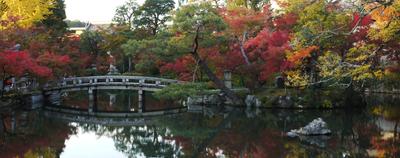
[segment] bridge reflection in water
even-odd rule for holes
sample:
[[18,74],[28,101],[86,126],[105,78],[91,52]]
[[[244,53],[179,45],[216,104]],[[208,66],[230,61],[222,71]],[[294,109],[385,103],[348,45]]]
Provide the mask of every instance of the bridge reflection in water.
[[[55,157],[194,157],[243,157],[247,155],[251,157],[389,157],[399,157],[400,149],[399,125],[400,119],[399,96],[378,96],[372,95],[366,100],[368,104],[366,109],[310,110],[251,109],[209,106],[188,107],[188,111],[182,114],[152,117],[95,117],[91,115],[78,115],[48,110],[17,111],[1,117],[6,132],[15,131],[13,135],[6,135],[5,144],[0,145],[0,158],[24,157],[33,153],[45,155],[42,153],[51,154]],[[138,98],[137,91],[97,90],[97,111],[124,111],[128,109],[128,98],[132,99],[132,107],[136,109]],[[303,126],[319,116],[326,121],[333,133],[328,139],[315,137],[293,139],[287,137],[285,133],[295,128]],[[59,96],[61,100],[59,105],[52,106],[88,112],[88,91],[75,91]],[[160,103],[151,99],[150,91],[144,94],[146,110],[154,111],[166,108],[165,106],[157,107]],[[60,118],[67,121],[61,121],[52,118]],[[137,110],[130,113],[139,113]],[[44,113],[47,117],[41,117]]]
[[[81,155],[89,155],[93,157],[240,157],[304,157],[377,157],[379,153],[383,157],[399,157],[399,150],[400,138],[398,133],[400,120],[399,113],[399,97],[387,97],[368,96],[366,100],[368,104],[367,108],[363,109],[328,110],[324,111],[316,110],[294,110],[246,108],[237,108],[221,106],[191,106],[185,107],[170,101],[163,101],[152,98],[151,92],[163,87],[161,80],[119,79],[115,77],[105,78],[97,81],[93,78],[85,79],[74,78],[57,87],[49,88],[45,92],[48,103],[44,106],[44,111],[29,111],[37,116],[31,118],[28,112],[12,113],[8,116],[0,118],[8,128],[2,131],[15,131],[24,135],[14,141],[8,141],[5,146],[0,146],[1,157],[23,157],[25,153],[36,152],[40,153],[46,149],[56,157],[89,157]],[[285,133],[292,129],[300,127],[319,117],[326,121],[333,133],[329,138],[312,137],[295,139],[288,138]],[[183,112],[188,111],[183,114],[154,117],[141,117]],[[33,142],[24,144],[25,148],[21,148],[20,142]],[[66,121],[59,121],[51,118],[58,118]],[[46,117],[38,117],[44,113]],[[30,133],[29,137],[24,137]]]

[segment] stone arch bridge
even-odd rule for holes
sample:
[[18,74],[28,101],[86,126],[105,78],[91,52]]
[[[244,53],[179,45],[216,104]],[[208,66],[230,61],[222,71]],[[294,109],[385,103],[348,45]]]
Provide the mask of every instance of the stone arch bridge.
[[47,94],[57,91],[63,90],[64,91],[77,91],[95,89],[118,89],[122,90],[131,89],[136,90],[155,91],[163,88],[171,84],[180,83],[180,81],[170,79],[166,79],[154,77],[136,76],[90,76],[86,77],[77,77],[65,78],[59,83],[53,87],[44,88],[44,93]]
[[[135,76],[90,76],[86,77],[76,77],[66,78],[62,80],[53,87],[44,88],[43,92],[46,102],[52,102],[55,100],[60,100],[61,94],[65,92],[80,91],[87,91],[89,103],[87,111],[77,111],[73,109],[58,108],[57,106],[44,106],[44,108],[51,111],[74,114],[85,115],[89,116],[112,117],[120,117],[143,116],[149,116],[158,115],[166,113],[173,113],[182,112],[182,108],[178,108],[168,110],[147,112],[143,112],[145,108],[144,103],[144,95],[145,91],[156,91],[161,89],[171,84],[181,83],[180,81],[176,80],[159,78],[155,77]],[[97,90],[101,90],[104,89],[131,90],[138,90],[138,112],[133,113],[109,112],[96,112],[97,106],[96,100],[97,96]]]

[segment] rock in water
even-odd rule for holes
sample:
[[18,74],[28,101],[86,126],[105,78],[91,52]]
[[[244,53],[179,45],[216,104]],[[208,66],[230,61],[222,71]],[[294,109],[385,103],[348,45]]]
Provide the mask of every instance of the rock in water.
[[325,122],[320,118],[316,118],[318,119],[315,119],[307,125],[306,126],[299,129],[294,129],[287,133],[288,136],[293,137],[301,135],[304,136],[321,135],[327,135],[331,134],[331,130],[329,129],[328,128],[326,122]]

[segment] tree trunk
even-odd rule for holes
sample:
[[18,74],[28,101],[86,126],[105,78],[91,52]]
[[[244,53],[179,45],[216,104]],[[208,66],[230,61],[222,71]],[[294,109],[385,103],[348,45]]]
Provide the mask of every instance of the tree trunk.
[[125,73],[126,72],[125,69],[126,64],[125,66],[126,62],[125,64],[125,59],[121,60],[123,61],[121,65],[122,65],[122,69],[121,73]]
[[198,26],[197,28],[192,51],[190,52],[196,61],[198,61],[200,68],[205,72],[208,77],[217,87],[217,88],[221,89],[221,91],[227,95],[227,97],[231,99],[235,104],[239,104],[243,103],[235,93],[224,85],[224,82],[219,79],[211,70],[208,66],[206,61],[204,60],[202,60],[197,51],[199,46],[198,42],[199,32],[200,27]]
[[[0,93],[0,98],[3,98],[5,89],[5,82],[7,79],[7,77],[5,77],[5,72],[3,72],[3,76],[4,76],[1,80],[2,83],[1,88],[1,93],[0,91],[1,95]],[[4,71],[4,68],[3,69]]]
[[248,70],[247,72],[250,72],[249,77],[250,75],[251,80],[255,81],[254,84],[251,84],[247,87],[249,87],[251,91],[253,91],[258,88],[262,86],[262,82],[261,84],[258,80],[258,76],[257,73],[251,73],[250,69],[251,70],[255,68],[253,67],[245,51],[244,46],[245,41],[247,36],[247,31],[244,31],[241,40],[239,37],[235,37],[238,43],[240,48],[240,52],[246,64],[246,66]]
[[197,71],[199,66],[199,62],[197,61],[196,60],[196,64],[192,77],[192,82],[195,82],[196,80]]
[[248,67],[250,64],[251,64],[248,57],[245,52],[243,44],[246,38],[247,32],[248,31],[244,31],[243,34],[242,40],[239,39],[239,37],[236,37],[237,41],[239,44],[241,54],[245,61]]
[[4,118],[0,113],[0,135],[4,135],[2,134],[6,133],[6,127],[4,122]]
[[132,70],[132,58],[130,57],[128,57],[128,72],[131,72]]
[[4,95],[5,83],[4,79],[1,80],[2,83],[1,88],[1,93],[0,91],[1,95],[0,93],[0,98],[3,98]]
[[398,123],[400,122],[396,121],[394,128],[394,138],[396,141],[397,137],[398,131],[397,133]]

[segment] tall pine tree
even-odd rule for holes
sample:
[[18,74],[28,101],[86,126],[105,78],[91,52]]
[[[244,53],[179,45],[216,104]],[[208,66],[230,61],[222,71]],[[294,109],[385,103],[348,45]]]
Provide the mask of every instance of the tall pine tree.
[[53,7],[49,10],[53,13],[45,16],[46,17],[42,20],[42,24],[50,31],[52,38],[57,38],[61,37],[66,33],[67,29],[67,25],[65,21],[64,20],[66,17],[64,0],[54,0],[53,3]]

